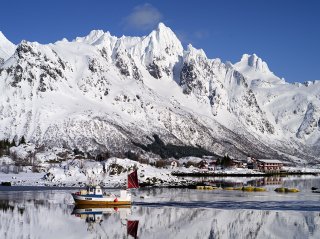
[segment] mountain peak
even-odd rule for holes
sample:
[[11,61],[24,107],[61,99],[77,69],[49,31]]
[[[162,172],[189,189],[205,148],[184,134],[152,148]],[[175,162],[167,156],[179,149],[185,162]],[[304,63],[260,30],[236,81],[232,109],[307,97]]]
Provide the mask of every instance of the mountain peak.
[[168,27],[167,27],[164,23],[160,22],[159,21],[157,28],[158,31],[163,30],[169,29],[172,30]]
[[[263,82],[266,83],[273,85],[283,84],[286,82],[278,77],[274,74],[274,73],[270,71],[268,66],[266,62],[265,62],[255,54],[250,55],[248,54],[244,54],[241,59],[240,61],[235,64],[234,65],[235,68],[246,76],[249,81],[259,79],[259,81],[255,81],[254,85],[255,84],[259,84]],[[260,80],[263,79],[262,81]]]
[[192,44],[188,44],[187,47],[187,51],[194,52],[202,55],[206,57],[206,55],[203,49],[199,48],[201,49],[198,49],[194,47],[193,46]]
[[4,34],[3,35],[2,31],[0,31],[0,47],[4,45],[13,45],[14,47],[14,44],[8,40]]
[[173,31],[172,32],[171,28],[167,27],[164,23],[160,22],[155,30],[150,33],[150,36],[155,35],[156,35],[157,40],[165,40],[163,39],[170,40],[179,41],[180,44],[180,42]]
[[16,46],[6,38],[4,34],[0,31],[0,57],[1,59],[6,60],[11,56],[12,56],[15,50]]
[[109,31],[105,32],[102,30],[92,30],[87,36],[83,37],[77,37],[74,41],[76,42],[80,42],[90,44],[94,44],[100,39],[105,36],[106,37],[111,37],[111,35]]
[[159,34],[174,34],[175,36],[175,33],[171,30],[172,29],[164,24],[165,23],[159,22],[157,26],[154,31],[155,31]]
[[6,38],[2,32],[1,30],[0,33],[0,42],[1,40],[1,39]]
[[249,67],[258,72],[262,72],[266,73],[270,72],[269,68],[266,62],[265,62],[255,54],[250,55],[248,54],[243,54],[243,55],[239,63],[236,64],[240,64],[243,66]]
[[172,30],[163,23],[159,23],[156,29],[151,32],[148,36],[144,37],[140,44],[137,44],[136,51],[140,51],[138,55],[141,55],[144,60],[146,64],[152,63],[156,59],[165,59],[170,61],[169,58],[171,58],[172,62],[177,62],[177,55],[183,55],[183,49],[182,45],[180,41]]
[[191,44],[188,44],[185,57],[187,57],[187,59],[198,58],[206,59],[207,57],[204,51],[202,50],[204,49],[198,49],[194,48]]

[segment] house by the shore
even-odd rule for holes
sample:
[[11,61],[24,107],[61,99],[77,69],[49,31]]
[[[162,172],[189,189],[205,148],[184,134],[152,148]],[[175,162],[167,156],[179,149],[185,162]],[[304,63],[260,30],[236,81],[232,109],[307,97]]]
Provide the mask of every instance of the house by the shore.
[[170,165],[171,165],[172,170],[173,169],[178,167],[179,165],[178,161],[177,160],[173,160]]
[[259,171],[266,173],[280,173],[281,170],[282,172],[283,166],[283,162],[279,160],[273,159],[257,159],[256,161]]
[[231,167],[236,168],[244,168],[245,167],[245,163],[239,160],[233,159],[232,159],[231,163]]

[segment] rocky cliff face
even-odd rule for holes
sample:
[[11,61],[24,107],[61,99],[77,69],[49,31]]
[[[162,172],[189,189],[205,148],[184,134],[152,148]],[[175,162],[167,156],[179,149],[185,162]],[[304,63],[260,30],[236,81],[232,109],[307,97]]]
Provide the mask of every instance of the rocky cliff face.
[[190,45],[185,50],[172,30],[160,23],[158,28],[145,37],[124,37],[118,38],[100,30],[93,31],[87,36],[78,38],[70,42],[66,40],[46,45],[24,41],[15,46],[1,34],[0,41],[0,139],[17,140],[23,136],[28,140],[41,145],[75,148],[94,153],[105,151],[113,153],[122,153],[130,149],[137,149],[137,144],[147,144],[153,141],[152,135],[156,134],[166,143],[199,147],[221,155],[227,153],[238,158],[244,158],[248,155],[259,157],[281,158],[286,160],[298,162],[315,162],[320,154],[315,150],[319,142],[320,130],[319,123],[320,82],[309,82],[305,84],[289,84],[272,73],[265,62],[255,55],[244,55],[239,63],[234,64],[222,62],[218,59],[208,59],[203,51],[196,49]]

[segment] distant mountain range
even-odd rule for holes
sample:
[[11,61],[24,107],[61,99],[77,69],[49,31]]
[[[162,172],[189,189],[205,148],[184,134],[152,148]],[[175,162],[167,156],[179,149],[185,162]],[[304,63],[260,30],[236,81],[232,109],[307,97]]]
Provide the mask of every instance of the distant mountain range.
[[289,84],[272,73],[265,62],[257,56],[244,54],[239,62],[234,64],[216,59],[208,59],[204,51],[190,45],[185,49],[172,30],[161,23],[146,37],[116,37],[107,32],[95,30],[84,37],[79,37],[72,41],[64,39],[55,43],[43,45],[36,42],[23,41],[17,45],[12,44],[0,31],[0,139],[18,140],[23,136],[29,141],[49,147],[64,147],[97,154],[101,152],[120,154],[132,150],[143,150],[142,145],[153,144],[155,135],[165,144],[196,147],[222,156],[227,153],[234,158],[245,159],[248,155],[260,158],[276,158],[300,164],[320,162],[320,81]]

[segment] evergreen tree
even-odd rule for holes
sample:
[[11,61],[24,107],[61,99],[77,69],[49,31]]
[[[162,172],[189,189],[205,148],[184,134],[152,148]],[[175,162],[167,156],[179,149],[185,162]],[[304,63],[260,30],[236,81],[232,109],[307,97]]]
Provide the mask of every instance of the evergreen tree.
[[13,139],[11,143],[10,142],[10,147],[12,147],[16,146],[15,141]]
[[26,141],[23,135],[19,143],[19,145],[22,144],[26,144]]
[[11,146],[11,145],[8,139],[4,139],[6,140],[0,140],[0,157],[4,155],[8,155],[9,154],[9,150]]
[[221,161],[221,166],[225,168],[232,166],[232,162],[231,158],[227,155],[225,155]]

